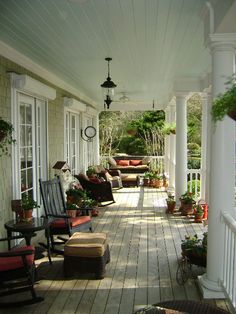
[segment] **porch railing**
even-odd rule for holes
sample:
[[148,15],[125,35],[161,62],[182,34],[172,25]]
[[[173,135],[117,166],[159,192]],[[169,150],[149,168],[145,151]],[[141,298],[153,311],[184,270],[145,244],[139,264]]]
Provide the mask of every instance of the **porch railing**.
[[222,287],[226,296],[231,303],[234,308],[236,308],[236,266],[235,268],[236,262],[236,222],[234,218],[230,214],[226,213],[222,213],[222,219],[224,226],[224,235],[223,242],[224,244],[223,261],[221,278],[220,279]]
[[200,169],[188,169],[187,172],[188,190],[193,193],[194,198],[196,199],[200,197],[201,197],[201,186],[200,181],[202,178],[202,170]]

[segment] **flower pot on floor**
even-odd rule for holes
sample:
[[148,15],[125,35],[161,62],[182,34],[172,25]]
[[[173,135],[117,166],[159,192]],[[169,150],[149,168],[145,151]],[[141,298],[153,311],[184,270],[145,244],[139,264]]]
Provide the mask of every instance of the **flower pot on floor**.
[[176,202],[174,201],[168,201],[167,199],[166,203],[167,201],[167,209],[166,213],[173,214],[175,210]]

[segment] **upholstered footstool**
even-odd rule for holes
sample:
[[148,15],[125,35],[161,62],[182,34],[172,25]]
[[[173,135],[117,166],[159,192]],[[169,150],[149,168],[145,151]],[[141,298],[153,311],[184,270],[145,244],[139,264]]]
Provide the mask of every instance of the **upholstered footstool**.
[[138,174],[121,174],[121,178],[123,186],[125,187],[134,186],[138,186],[139,184],[139,179],[137,175]]
[[105,268],[106,264],[110,262],[110,255],[109,248],[107,240],[107,235],[104,233],[87,233],[77,232],[72,235],[69,240],[65,243],[64,254],[64,268],[65,276],[74,276],[75,273],[95,273],[96,279],[103,279],[105,274]]

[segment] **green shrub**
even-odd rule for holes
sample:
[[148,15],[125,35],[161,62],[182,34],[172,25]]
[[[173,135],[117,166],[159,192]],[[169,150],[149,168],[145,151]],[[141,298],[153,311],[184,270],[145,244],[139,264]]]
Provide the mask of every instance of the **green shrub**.
[[[198,198],[200,195],[200,180],[192,180],[192,187],[191,191],[193,195],[197,195]],[[188,185],[188,191],[190,191],[191,183],[189,180]]]
[[188,157],[188,169],[200,169],[201,165],[201,158],[195,157]]

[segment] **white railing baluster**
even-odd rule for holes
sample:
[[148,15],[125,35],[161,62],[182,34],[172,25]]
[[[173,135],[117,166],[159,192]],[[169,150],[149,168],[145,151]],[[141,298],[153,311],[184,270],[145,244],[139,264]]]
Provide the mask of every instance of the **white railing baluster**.
[[224,237],[223,241],[224,245],[224,253],[223,260],[222,271],[220,275],[220,281],[225,294],[235,309],[236,303],[236,269],[235,271],[236,263],[236,222],[234,218],[229,214],[225,212],[226,213],[222,213],[222,219],[224,226]]

